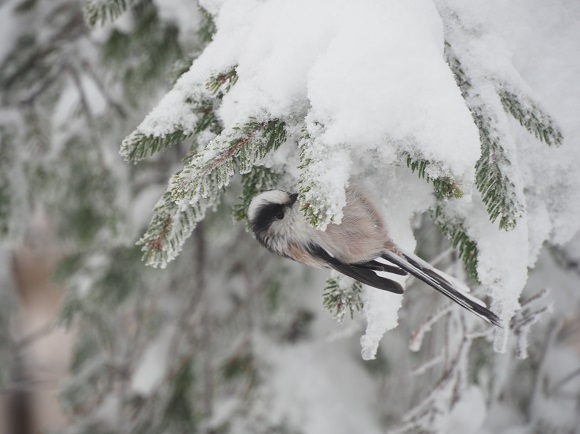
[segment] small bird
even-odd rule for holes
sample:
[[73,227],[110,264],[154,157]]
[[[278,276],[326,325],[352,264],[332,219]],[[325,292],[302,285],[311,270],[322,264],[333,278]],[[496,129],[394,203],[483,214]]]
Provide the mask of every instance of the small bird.
[[343,210],[343,217],[340,224],[329,224],[325,231],[317,230],[310,226],[304,217],[297,202],[298,194],[277,190],[266,191],[255,196],[250,203],[248,210],[248,217],[251,228],[257,240],[271,252],[307,265],[318,268],[332,268],[369,286],[399,294],[403,293],[403,287],[397,282],[388,278],[389,274],[403,276],[411,274],[448,297],[466,309],[482,318],[488,322],[501,327],[499,317],[486,307],[485,303],[469,294],[469,288],[451,276],[435,268],[415,255],[404,251],[395,244],[389,236],[384,222],[369,196],[362,189],[350,188],[346,190],[346,204]]

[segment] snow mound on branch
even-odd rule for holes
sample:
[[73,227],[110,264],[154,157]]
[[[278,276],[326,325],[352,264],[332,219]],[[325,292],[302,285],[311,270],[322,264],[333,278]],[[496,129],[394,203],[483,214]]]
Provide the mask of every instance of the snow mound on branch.
[[385,332],[394,328],[398,325],[398,317],[397,313],[402,305],[402,295],[392,293],[384,291],[378,291],[373,288],[367,287],[364,296],[364,313],[367,320],[367,327],[365,333],[361,338],[361,355],[364,360],[372,360],[376,358],[379,343]]
[[212,42],[138,129],[142,134],[159,136],[165,133],[163,126],[177,118],[180,130],[195,122],[187,100],[198,94],[209,77],[236,66],[238,82],[224,98],[219,112],[226,129],[248,121],[252,117],[303,118],[309,110],[316,121],[325,125],[324,141],[331,145],[345,144],[358,151],[377,148],[391,163],[396,154],[394,150],[439,163],[430,167],[432,176],[445,175],[458,180],[468,190],[472,182],[475,162],[480,154],[478,132],[443,56],[444,40],[441,20],[432,2],[427,0],[413,2],[368,0],[354,2],[343,0],[271,0],[266,2],[254,0],[231,0],[211,3],[212,10],[218,11],[216,21],[218,30]]
[[[370,148],[395,146],[399,150],[433,161],[441,162],[442,172],[460,180],[469,186],[473,176],[473,167],[480,153],[478,132],[443,56],[444,45],[442,23],[432,2],[383,1],[369,0],[357,2],[330,0],[270,1],[235,0],[226,2],[220,12],[217,23],[220,30],[210,51],[231,52],[229,34],[236,33],[238,50],[232,63],[237,65],[238,83],[224,98],[220,114],[226,126],[232,126],[265,112],[273,117],[304,116],[309,109],[313,118],[326,127],[321,139],[331,145],[346,144],[359,152]],[[240,17],[245,10],[245,20]]]

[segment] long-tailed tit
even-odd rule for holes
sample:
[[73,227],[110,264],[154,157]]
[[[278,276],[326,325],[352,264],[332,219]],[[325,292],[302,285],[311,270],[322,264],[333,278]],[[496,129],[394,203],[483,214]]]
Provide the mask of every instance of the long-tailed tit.
[[397,282],[387,277],[391,274],[404,276],[409,273],[436,289],[463,307],[491,323],[500,326],[499,318],[481,301],[468,293],[469,289],[459,281],[441,271],[436,269],[418,257],[399,248],[390,238],[382,218],[370,199],[362,191],[355,189],[347,189],[342,221],[338,224],[329,224],[325,231],[316,230],[307,223],[297,203],[298,194],[277,190],[266,191],[253,198],[248,209],[249,222],[257,240],[271,252],[317,268],[332,268],[367,285],[399,294],[403,293],[403,287]]

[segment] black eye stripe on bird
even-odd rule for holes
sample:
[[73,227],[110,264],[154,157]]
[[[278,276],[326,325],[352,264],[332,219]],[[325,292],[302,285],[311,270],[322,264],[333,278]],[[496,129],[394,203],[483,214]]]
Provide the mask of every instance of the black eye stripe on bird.
[[451,276],[437,269],[413,254],[402,251],[389,237],[381,216],[365,193],[356,189],[348,189],[341,225],[330,224],[324,232],[314,229],[305,221],[297,203],[298,195],[278,190],[273,190],[262,193],[253,198],[248,209],[248,217],[256,239],[271,252],[317,268],[332,268],[367,285],[399,294],[404,293],[401,284],[390,278],[389,274],[401,276],[411,274],[448,297],[466,309],[493,324],[501,327],[499,318],[486,307],[485,303],[468,293],[469,288]]

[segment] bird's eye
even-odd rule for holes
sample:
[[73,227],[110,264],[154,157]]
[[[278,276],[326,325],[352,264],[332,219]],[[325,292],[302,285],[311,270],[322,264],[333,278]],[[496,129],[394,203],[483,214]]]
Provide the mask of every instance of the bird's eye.
[[284,218],[284,211],[281,211],[276,214],[276,218],[280,220]]

